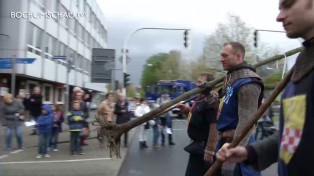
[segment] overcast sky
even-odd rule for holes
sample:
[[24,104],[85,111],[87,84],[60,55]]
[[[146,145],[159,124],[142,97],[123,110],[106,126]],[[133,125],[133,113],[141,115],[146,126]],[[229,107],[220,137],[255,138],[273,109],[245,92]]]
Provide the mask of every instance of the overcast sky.
[[[131,82],[139,85],[143,67],[148,57],[161,52],[168,52],[173,49],[180,50],[187,57],[193,59],[201,55],[205,38],[214,31],[218,23],[223,23],[227,21],[227,15],[231,14],[239,16],[245,22],[248,27],[256,29],[278,30],[283,32],[282,24],[275,21],[278,13],[278,0],[221,0],[217,1],[201,0],[142,0],[97,0],[97,1],[107,20],[108,32],[108,48],[116,49],[117,58],[121,56],[121,49],[126,36],[138,28],[149,27],[180,28],[186,28],[191,29],[191,47],[187,51],[183,46],[183,31],[144,30],[133,35],[128,44],[129,56],[132,60],[127,67],[127,72],[131,74]],[[300,40],[295,40],[287,39],[284,33],[278,33],[260,32],[259,38],[261,42],[276,46],[283,51],[300,46]],[[121,68],[119,60],[116,66]],[[122,77],[120,73],[116,77]]]

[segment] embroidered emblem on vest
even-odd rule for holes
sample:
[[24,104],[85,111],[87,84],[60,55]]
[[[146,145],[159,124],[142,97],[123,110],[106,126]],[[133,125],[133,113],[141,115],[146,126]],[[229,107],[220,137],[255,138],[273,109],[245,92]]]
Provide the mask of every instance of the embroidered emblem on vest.
[[228,104],[229,100],[233,94],[233,87],[228,87],[227,90],[226,95],[224,101],[225,104]]
[[297,96],[290,98],[284,99],[283,102],[283,109],[284,125],[282,137],[280,147],[280,157],[287,165],[295,152],[300,142],[303,130],[305,119],[306,96],[304,95],[299,95],[301,96]]

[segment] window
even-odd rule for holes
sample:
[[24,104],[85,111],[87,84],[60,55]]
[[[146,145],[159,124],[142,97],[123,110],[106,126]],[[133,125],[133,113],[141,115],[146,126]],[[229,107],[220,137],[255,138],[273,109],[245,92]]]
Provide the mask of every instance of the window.
[[35,29],[36,33],[35,31],[36,38],[36,42],[35,45],[36,49],[35,54],[40,55],[41,53],[42,46],[44,37],[43,34],[43,30],[42,30],[37,27],[35,27],[36,31]]
[[87,47],[89,40],[89,35],[87,31],[88,30],[84,30],[85,35],[84,36],[84,43]]
[[43,8],[45,4],[44,0],[35,0],[36,5],[37,4],[42,8]]
[[54,49],[54,50],[52,54],[55,56],[59,56],[60,54],[60,42],[59,41],[55,39],[54,46],[55,44]]
[[65,54],[65,45],[63,43],[60,43],[59,47],[60,45],[59,52],[60,56],[65,56],[66,52]]
[[89,39],[87,47],[92,48],[93,42],[93,38],[89,33],[88,36],[89,34]]
[[81,68],[82,56],[78,55],[75,61],[75,65],[77,68]]
[[31,23],[29,23],[28,27],[27,36],[28,40],[27,38],[27,42],[29,45],[33,45],[33,41],[34,41],[33,37],[34,29],[34,25]]
[[61,104],[64,102],[64,98],[63,93],[64,95],[64,89],[62,88],[56,88],[55,95],[55,99],[56,103]]
[[[65,26],[65,28],[68,28],[69,24],[68,25],[69,21],[68,18],[59,18],[61,23],[61,24]],[[63,7],[60,3],[60,7],[59,5],[60,9],[59,7],[61,14],[62,12],[62,14],[67,12],[68,11],[64,8],[66,7]]]
[[[29,23],[27,33],[27,44],[33,46],[34,46],[34,40],[35,42],[34,36],[35,38],[34,32],[35,34],[35,28],[33,24],[31,23]],[[29,52],[33,52],[33,48],[32,47],[28,47],[28,50]]]
[[57,10],[57,2],[59,1],[55,0],[50,0],[48,1],[47,2],[47,9],[52,12],[56,12]]
[[47,103],[48,104],[52,103],[53,99],[52,98],[53,90],[52,92],[53,88],[52,85],[48,84],[44,84],[43,87],[43,95],[42,93],[43,97],[43,103]]
[[75,35],[76,33],[76,29],[75,31],[76,23],[78,23],[77,20],[73,19],[72,19],[70,20],[69,21],[69,27],[70,31],[74,33]]
[[50,35],[46,34],[45,34],[47,38],[47,41],[43,44],[47,45],[45,47],[45,53],[52,55],[55,55],[57,49],[56,48],[56,39]]

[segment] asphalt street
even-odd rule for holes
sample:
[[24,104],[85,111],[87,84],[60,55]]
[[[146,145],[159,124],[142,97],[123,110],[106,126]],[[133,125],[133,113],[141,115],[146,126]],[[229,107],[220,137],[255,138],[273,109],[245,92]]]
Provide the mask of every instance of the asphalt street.
[[[186,130],[186,125],[187,125],[185,120],[175,120],[174,123],[174,135],[173,135],[176,145],[172,146],[166,145],[162,147],[156,148],[152,147],[152,129],[148,135],[148,142],[149,148],[145,149],[140,149],[138,139],[139,132],[139,128],[136,130],[131,143],[129,146],[128,152],[126,157],[119,172],[119,176],[184,176],[187,163],[188,159],[188,154],[182,149],[189,144],[190,140],[187,135]],[[277,170],[276,163],[261,173],[264,176],[277,176]]]

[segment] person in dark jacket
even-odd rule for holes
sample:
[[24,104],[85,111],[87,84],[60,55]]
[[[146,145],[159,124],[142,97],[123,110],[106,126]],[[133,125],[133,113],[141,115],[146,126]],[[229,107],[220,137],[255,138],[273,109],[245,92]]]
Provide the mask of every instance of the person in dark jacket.
[[[31,118],[35,121],[37,121],[38,117],[41,115],[42,101],[42,96],[39,87],[34,87],[33,92],[31,95],[29,99],[29,111]],[[36,128],[34,127],[32,132],[31,135],[36,135]]]
[[46,157],[50,157],[50,156],[47,152],[47,150],[51,133],[51,131],[53,124],[53,115],[51,111],[51,106],[49,105],[43,105],[41,114],[38,119],[37,122],[36,126],[38,130],[39,136],[38,151],[38,155],[35,157],[38,159],[42,158],[43,156]]
[[[215,153],[215,149],[217,142],[216,118],[218,110],[219,102],[218,94],[214,92],[209,93],[209,95],[199,94],[192,106],[192,108],[182,103],[177,106],[180,110],[182,112],[186,114],[188,118],[188,127],[187,131],[190,138],[192,142],[184,149],[190,154],[185,175],[188,176],[203,176],[209,168],[213,162]],[[209,73],[201,73],[198,78],[196,82],[200,84],[204,82],[208,82],[214,80],[214,76]]]
[[[89,109],[85,101],[83,100],[84,92],[85,91],[82,90],[74,92],[73,98],[74,100],[72,101],[76,101],[80,102],[80,109],[83,113],[84,120],[83,125],[83,127],[89,130],[89,125],[87,120],[89,117]],[[86,146],[88,145],[85,141],[88,136],[83,134],[81,136],[81,145]]]
[[49,144],[49,148],[53,151],[58,151],[58,146],[57,148],[58,142],[59,133],[61,132],[62,122],[64,121],[63,112],[57,107],[59,106],[55,104],[53,105],[52,106],[53,124],[52,130],[51,132],[51,136]]
[[30,97],[29,93],[25,93],[25,97],[23,99],[23,103],[25,110],[25,119],[26,121],[30,120],[30,119],[29,115],[30,116],[29,112],[30,108]]
[[313,166],[314,160],[314,144],[313,140],[314,132],[314,80],[314,7],[314,0],[295,0],[291,1],[283,0],[279,0],[279,13],[277,17],[277,21],[282,23],[288,37],[291,38],[297,38],[302,37],[305,41],[302,43],[304,48],[299,55],[293,68],[292,76],[283,93],[281,99],[281,103],[279,131],[271,136],[261,141],[245,146],[239,146],[232,149],[228,149],[228,144],[224,145],[217,154],[217,158],[222,161],[233,162],[245,162],[253,166],[259,170],[264,170],[277,161],[279,176],[310,176],[314,175],[314,170]]
[[[125,99],[124,95],[120,94],[119,97],[118,101],[116,102],[115,107],[114,113],[117,115],[116,119],[116,123],[119,124],[125,123],[129,121],[130,119],[130,113],[128,108],[129,104]],[[124,133],[124,146],[127,147],[128,141],[128,132]]]
[[74,101],[72,104],[72,109],[69,113],[68,111],[67,117],[70,129],[71,136],[70,143],[71,154],[72,156],[76,154],[83,155],[84,153],[82,152],[81,145],[80,136],[86,120],[84,117],[84,112],[81,110],[80,105],[81,104],[80,101]]
[[15,132],[17,140],[18,148],[23,148],[22,133],[22,122],[24,121],[24,117],[23,115],[24,111],[24,107],[22,103],[13,98],[14,97],[10,94],[6,94],[3,99],[4,101],[0,111],[2,114],[0,118],[4,118],[2,120],[3,124],[1,124],[5,127],[6,135],[6,147],[9,151],[12,147],[11,140],[13,131]]

